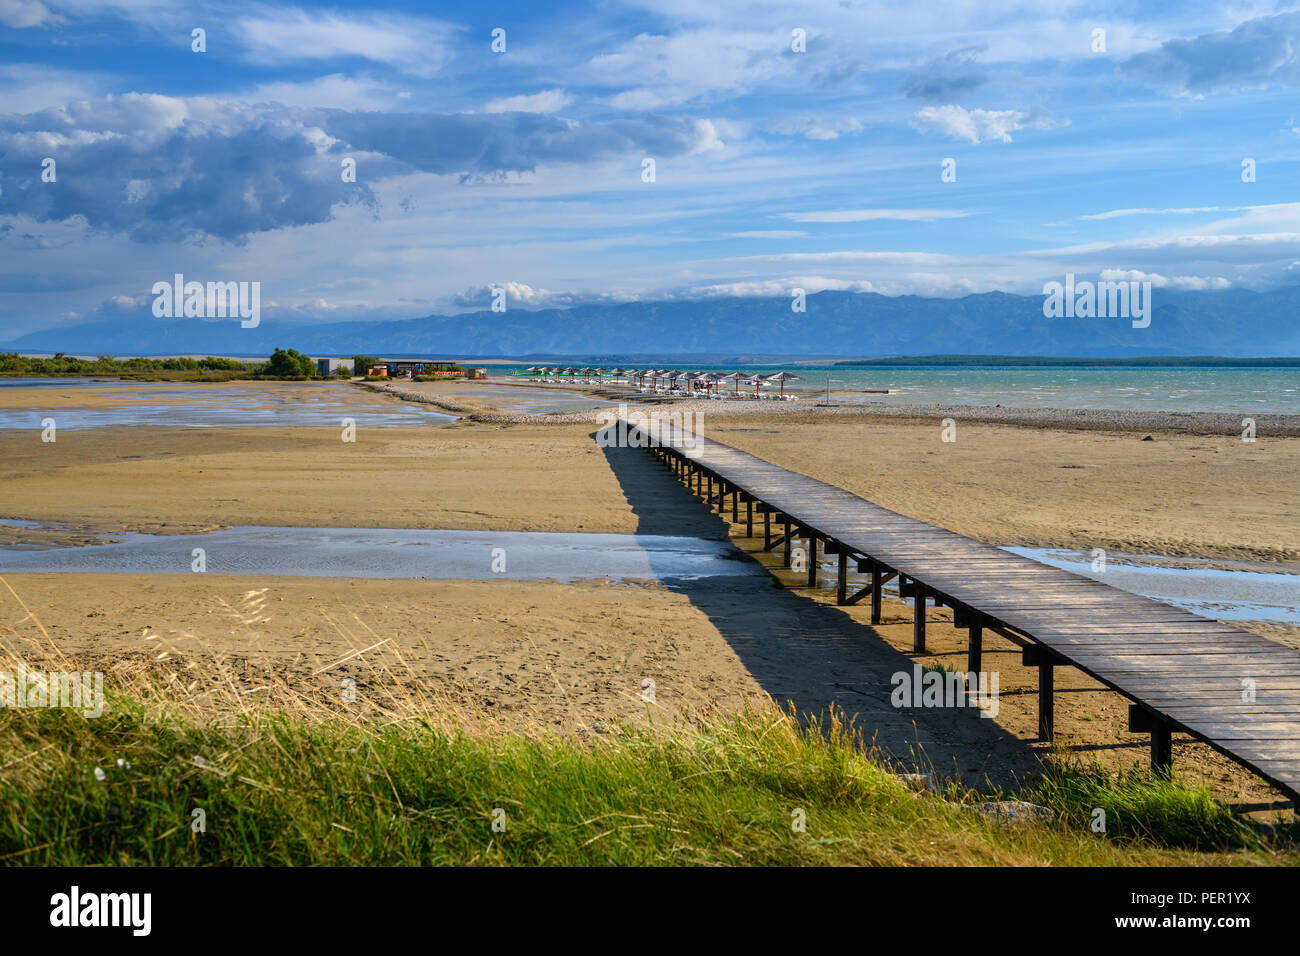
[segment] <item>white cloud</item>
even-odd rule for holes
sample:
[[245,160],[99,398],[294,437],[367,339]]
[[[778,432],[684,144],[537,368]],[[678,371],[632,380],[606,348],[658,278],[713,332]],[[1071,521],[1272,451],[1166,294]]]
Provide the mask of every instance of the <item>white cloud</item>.
[[1037,109],[1031,111],[967,109],[953,104],[925,108],[916,113],[912,126],[923,132],[938,132],[950,138],[976,144],[992,140],[1012,142],[1011,133],[1024,128],[1045,129],[1060,125],[1068,125],[1068,120],[1060,121],[1045,110]]
[[239,18],[234,27],[246,47],[249,58],[257,62],[276,64],[297,60],[321,60],[342,57],[356,57],[391,66],[417,76],[432,76],[451,58],[450,44],[458,29],[434,19],[384,14],[354,15],[310,13],[293,9]]
[[1209,213],[1224,211],[1236,211],[1242,207],[1212,207],[1155,208],[1141,207],[1112,210],[1100,213],[1078,216],[1082,220],[1104,220],[1139,215],[1163,215]]
[[790,296],[795,288],[802,289],[807,295],[829,290],[838,291],[865,292],[876,291],[872,282],[863,280],[849,280],[822,276],[808,275],[784,277],[776,279],[744,280],[697,286],[686,291],[680,298],[705,298]]
[[1100,278],[1104,281],[1134,281],[1139,282],[1148,281],[1156,288],[1168,288],[1189,291],[1219,290],[1229,288],[1232,284],[1227,278],[1218,277],[1178,276],[1168,277],[1155,273],[1148,273],[1137,270],[1127,270],[1107,269],[1101,271]]
[[884,220],[924,222],[967,217],[972,213],[962,210],[926,209],[861,209],[859,210],[831,210],[780,214],[785,218],[796,222],[819,223],[839,223]]
[[0,24],[14,28],[30,28],[50,22],[57,22],[58,18],[39,0],[0,0]]
[[697,30],[684,30],[668,35],[641,34],[612,51],[592,58],[580,71],[587,81],[620,89],[611,99],[611,105],[619,109],[650,110],[679,105],[698,99],[716,99],[742,94],[767,81],[792,73],[789,58],[781,56],[784,47],[772,34],[731,29],[713,28]]
[[245,94],[238,94],[228,97],[251,103],[267,103],[274,102],[293,107],[323,107],[343,109],[380,109],[391,106],[401,97],[395,87],[371,78],[341,74],[331,74],[303,82],[279,82],[262,84]]
[[493,100],[486,105],[485,111],[489,113],[518,112],[549,114],[567,108],[575,101],[562,87],[531,94],[525,94]]
[[725,149],[725,143],[721,140],[717,130],[712,121],[705,119],[696,119],[695,128],[698,139],[692,150],[693,153],[712,152]]
[[746,231],[727,234],[727,238],[781,239],[806,238],[808,233],[796,230],[756,230],[754,231]]
[[802,118],[787,118],[770,127],[771,131],[783,135],[801,135],[809,139],[826,141],[837,139],[843,133],[858,132],[863,129],[861,122],[852,117],[831,118],[823,117],[806,117]]
[[488,309],[494,301],[494,289],[504,289],[507,306],[531,310],[571,307],[588,304],[611,304],[635,301],[640,297],[635,293],[626,291],[582,291],[576,290],[556,291],[532,286],[524,282],[508,281],[471,287],[452,297],[450,301],[454,307],[473,309]]
[[100,74],[24,64],[0,65],[0,113],[27,113],[63,106],[71,101],[89,99],[99,96],[105,91],[106,79]]

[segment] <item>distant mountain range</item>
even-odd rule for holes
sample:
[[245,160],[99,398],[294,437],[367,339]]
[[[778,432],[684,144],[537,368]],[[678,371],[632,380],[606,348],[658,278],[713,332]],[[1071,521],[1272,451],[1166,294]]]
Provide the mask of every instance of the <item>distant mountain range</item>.
[[1264,292],[1235,289],[1210,292],[1155,290],[1151,326],[1137,330],[1124,318],[1045,318],[1042,297],[993,292],[952,299],[827,291],[808,296],[806,313],[792,312],[789,298],[740,298],[579,306],[567,309],[490,311],[402,320],[288,323],[264,316],[258,328],[243,329],[237,320],[156,319],[146,305],[139,315],[30,333],[0,344],[4,351],[144,355],[265,355],[278,345],[310,354],[451,357],[671,354],[825,356],[971,355],[1125,357],[1151,355],[1300,356],[1300,285]]

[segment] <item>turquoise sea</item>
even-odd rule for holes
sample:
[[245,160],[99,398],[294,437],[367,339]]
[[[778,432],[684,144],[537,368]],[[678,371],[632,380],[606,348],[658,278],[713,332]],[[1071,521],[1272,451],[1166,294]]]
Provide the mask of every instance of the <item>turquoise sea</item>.
[[[742,371],[770,374],[786,369],[803,378],[786,384],[786,391],[824,392],[828,383],[836,402],[856,400],[900,404],[948,404],[1162,411],[1204,411],[1252,414],[1300,414],[1300,368],[1196,368],[930,367],[914,366],[850,368],[825,365],[791,365],[777,366],[745,366]],[[489,366],[492,377],[525,369],[526,365],[512,366]],[[680,370],[713,370],[731,372],[734,368],[685,365]],[[891,390],[887,395],[848,394],[877,389]]]

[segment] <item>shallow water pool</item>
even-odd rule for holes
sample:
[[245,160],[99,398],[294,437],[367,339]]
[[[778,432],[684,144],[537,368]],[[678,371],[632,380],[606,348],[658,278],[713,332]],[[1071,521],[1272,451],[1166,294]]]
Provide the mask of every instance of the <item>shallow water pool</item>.
[[131,533],[104,535],[119,540],[109,544],[44,549],[0,548],[0,572],[194,573],[195,549],[202,549],[206,573],[377,578],[473,579],[654,579],[666,582],[717,577],[751,577],[765,573],[726,541],[676,536],[394,529],[242,526],[203,534],[166,536]]

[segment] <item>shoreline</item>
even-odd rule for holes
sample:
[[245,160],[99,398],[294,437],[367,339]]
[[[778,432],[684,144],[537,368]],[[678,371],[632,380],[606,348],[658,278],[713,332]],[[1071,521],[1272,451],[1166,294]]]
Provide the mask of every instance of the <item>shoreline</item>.
[[[1056,428],[1113,431],[1156,431],[1185,434],[1242,435],[1244,418],[1254,419],[1257,437],[1300,437],[1300,415],[1278,414],[1247,416],[1236,413],[1199,411],[1191,412],[940,404],[873,404],[869,402],[821,406],[810,398],[792,402],[672,398],[623,392],[599,386],[545,385],[488,381],[490,385],[576,393],[600,399],[651,408],[665,413],[720,418],[776,416],[795,421],[898,419],[913,422],[950,418],[958,421],[1040,428]],[[512,424],[559,424],[598,423],[604,408],[545,414],[527,414],[471,401],[473,396],[449,396],[363,381],[356,383],[373,391],[407,401],[432,405],[483,423]],[[472,398],[468,403],[455,400],[461,397]]]

